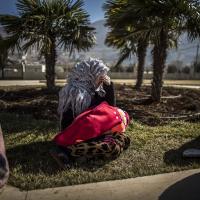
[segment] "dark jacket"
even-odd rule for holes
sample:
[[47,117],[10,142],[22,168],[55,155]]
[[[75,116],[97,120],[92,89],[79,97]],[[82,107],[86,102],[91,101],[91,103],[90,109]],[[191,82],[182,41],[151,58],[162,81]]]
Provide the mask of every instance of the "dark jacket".
[[[110,85],[105,85],[104,83],[103,87],[106,93],[105,97],[102,97],[97,94],[99,93],[95,93],[95,95],[92,100],[90,107],[92,106],[96,106],[100,104],[101,102],[106,101],[109,105],[114,106],[116,105],[115,95],[114,90],[114,86],[112,82],[111,83]],[[67,127],[72,123],[74,119],[72,110],[70,109],[68,109],[65,113],[64,111],[62,118],[60,126],[61,131],[65,129]]]

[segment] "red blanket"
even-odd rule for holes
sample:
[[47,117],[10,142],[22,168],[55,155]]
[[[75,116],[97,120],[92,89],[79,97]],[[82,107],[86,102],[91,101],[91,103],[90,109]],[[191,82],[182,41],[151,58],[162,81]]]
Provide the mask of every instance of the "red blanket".
[[93,108],[90,108],[75,118],[72,124],[63,131],[57,134],[54,139],[55,143],[64,147],[75,144],[79,142],[85,141],[89,139],[97,137],[106,132],[110,130],[115,126],[121,123],[123,121],[122,120],[118,111],[117,112],[117,107],[110,106],[107,102],[103,102],[97,106]]

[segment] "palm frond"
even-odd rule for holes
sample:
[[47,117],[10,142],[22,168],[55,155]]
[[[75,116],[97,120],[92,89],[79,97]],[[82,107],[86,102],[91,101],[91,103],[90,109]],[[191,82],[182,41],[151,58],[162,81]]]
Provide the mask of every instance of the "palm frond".
[[[200,37],[200,2],[197,0],[178,0],[180,1],[174,0],[163,1],[157,0],[148,1],[144,0],[108,0],[104,5],[106,22],[106,26],[112,31],[109,32],[114,32],[117,30],[123,30],[123,28],[128,26],[133,28],[128,34],[121,34],[120,38],[124,40],[130,40],[130,38],[134,38],[136,40],[144,39],[152,42],[153,43],[160,43],[159,35],[163,30],[168,33],[168,43],[170,44],[172,40],[175,45],[178,38],[183,32],[188,31],[188,38],[193,41],[195,38]],[[107,37],[106,41],[109,45],[109,37]]]
[[[19,49],[19,47],[26,51],[29,47],[34,46],[41,52],[47,51],[53,40],[57,46],[63,47],[71,52],[75,47],[78,50],[88,50],[95,43],[94,38],[94,28],[90,26],[89,16],[87,12],[82,8],[84,4],[82,0],[48,0],[18,0],[16,4],[19,16],[7,15],[0,15],[0,22],[6,31],[8,35],[7,41],[11,44],[11,40]],[[48,48],[45,50],[43,49]]]
[[121,49],[120,53],[119,58],[115,66],[116,67],[117,67],[125,60],[129,58],[130,60],[132,53],[133,55],[133,51],[131,49],[126,46],[125,47]]
[[18,0],[16,4],[17,10],[20,16],[21,15],[27,15],[32,13],[36,11],[41,6],[42,2],[41,0]]

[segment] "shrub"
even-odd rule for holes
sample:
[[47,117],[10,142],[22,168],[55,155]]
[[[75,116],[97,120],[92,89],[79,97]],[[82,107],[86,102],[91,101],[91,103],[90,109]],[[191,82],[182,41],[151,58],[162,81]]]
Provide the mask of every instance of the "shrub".
[[198,62],[199,63],[194,62],[193,67],[194,65],[194,72],[200,73],[200,63]]
[[126,72],[134,72],[134,69],[135,65],[130,65],[126,68]]
[[182,73],[187,74],[191,73],[190,72],[190,67],[188,66],[186,66],[182,69]]
[[168,64],[167,73],[176,73],[178,71],[176,66],[172,64],[170,64],[169,66]]

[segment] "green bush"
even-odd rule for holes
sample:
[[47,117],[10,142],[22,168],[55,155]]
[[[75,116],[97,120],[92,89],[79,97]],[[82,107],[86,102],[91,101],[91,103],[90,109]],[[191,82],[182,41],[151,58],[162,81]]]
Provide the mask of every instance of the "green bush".
[[198,63],[194,62],[193,67],[194,65],[194,72],[199,73],[200,73],[200,63],[196,62]]
[[190,72],[190,67],[188,66],[186,66],[182,69],[182,73],[187,74],[191,73]]
[[176,73],[178,71],[176,66],[172,64],[170,64],[169,66],[168,64],[167,73]]

